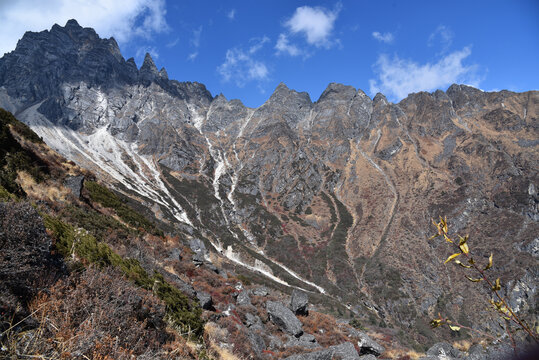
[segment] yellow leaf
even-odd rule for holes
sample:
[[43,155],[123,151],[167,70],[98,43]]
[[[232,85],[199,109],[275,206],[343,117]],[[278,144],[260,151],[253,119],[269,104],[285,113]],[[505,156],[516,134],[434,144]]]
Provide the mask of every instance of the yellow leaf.
[[461,328],[459,326],[449,325],[448,325],[451,330],[454,331],[459,331]]
[[442,324],[442,320],[438,319],[435,319],[431,321],[430,324],[432,328],[436,328],[440,326]]
[[476,263],[475,262],[473,258],[471,258],[467,261],[472,265]]
[[469,248],[467,244],[465,243],[463,243],[463,244],[459,246],[460,250],[465,254],[468,254],[469,252]]
[[444,263],[445,264],[446,264],[452,260],[453,259],[462,254],[460,253],[457,253],[450,255]]
[[441,234],[436,234],[432,236],[427,240],[431,240],[439,236]]
[[452,243],[454,242],[444,233],[443,235],[446,241]]
[[482,278],[478,278],[476,279],[466,276],[467,279],[472,282],[479,282],[483,280]]
[[467,235],[464,237],[463,237],[459,235],[459,246],[465,244],[467,242],[469,235]]
[[471,266],[463,264],[463,263],[458,260],[454,260],[456,261],[454,262],[462,267],[467,268],[471,268]]
[[493,255],[492,252],[489,258],[489,262],[484,269],[485,270],[487,270],[491,268],[493,264]]
[[501,289],[501,287],[500,278],[497,278],[495,284],[492,288],[493,291],[497,291]]

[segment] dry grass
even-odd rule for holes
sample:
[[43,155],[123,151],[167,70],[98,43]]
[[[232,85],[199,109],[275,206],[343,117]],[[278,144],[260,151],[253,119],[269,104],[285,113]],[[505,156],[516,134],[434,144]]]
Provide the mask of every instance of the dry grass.
[[142,357],[159,359],[179,356],[183,359],[196,359],[196,353],[187,345],[185,340],[168,329],[165,320],[165,308],[163,303],[150,292],[135,287],[118,273],[109,269],[104,272],[91,268],[79,275],[73,275],[53,286],[47,295],[42,294],[32,301],[30,305],[32,316],[40,324],[37,328],[24,332],[16,332],[8,333],[7,340],[1,343],[13,358],[36,357],[46,359],[64,359],[75,358],[98,359],[131,359],[135,357]]
[[410,360],[415,360],[419,359],[424,356],[425,356],[425,354],[416,352],[417,351],[406,349],[389,349],[384,352],[383,357],[383,358],[388,359]]
[[214,322],[208,322],[205,326],[205,334],[204,338],[206,342],[209,347],[210,355],[217,359],[228,360],[239,360],[239,358],[233,354],[230,350],[220,345],[226,343],[229,335],[227,330],[220,327]]
[[17,175],[17,182],[22,188],[26,193],[29,196],[35,199],[42,200],[46,200],[58,202],[65,202],[67,198],[71,192],[66,188],[62,186],[49,181],[42,183],[37,183],[31,175],[23,171],[19,171]]
[[454,342],[453,343],[453,347],[461,351],[466,352],[470,349],[469,348],[474,344],[471,341],[467,340],[462,340]]

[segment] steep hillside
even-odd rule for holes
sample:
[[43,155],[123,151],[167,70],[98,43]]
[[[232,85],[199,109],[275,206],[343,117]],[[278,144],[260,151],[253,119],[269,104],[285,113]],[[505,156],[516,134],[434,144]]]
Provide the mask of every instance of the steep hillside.
[[[362,355],[380,356],[385,350],[365,333],[314,310],[306,293],[295,291],[291,298],[277,289],[270,289],[253,283],[209,253],[200,239],[180,230],[165,234],[160,225],[149,220],[133,209],[131,201],[96,181],[94,175],[55,153],[28,127],[0,107],[0,160],[0,247],[0,358],[52,358],[129,359],[134,358],[165,359],[276,359],[291,356],[334,356],[345,359],[357,359]],[[390,337],[381,339],[395,354],[405,354],[408,350]],[[371,332],[373,336],[382,337],[382,333]]]
[[201,239],[212,254],[239,271],[287,291],[299,288],[327,310],[358,319],[364,324],[401,329],[401,339],[420,348],[450,335],[429,330],[428,321],[440,312],[479,329],[495,328],[497,320],[477,299],[487,292],[483,287],[472,288],[457,269],[442,264],[450,250],[439,242],[426,242],[433,229],[431,219],[447,215],[452,231],[469,235],[475,251],[486,260],[492,251],[497,262],[493,276],[502,278],[503,291],[522,315],[537,321],[537,236],[539,232],[538,163],[539,130],[537,116],[539,92],[486,92],[463,85],[453,85],[446,91],[412,94],[397,104],[390,103],[381,93],[372,98],[350,86],[331,83],[316,102],[281,83],[263,106],[249,109],[238,100],[229,101],[222,95],[213,98],[203,85],[169,80],[164,69],[159,72],[148,54],[139,70],[132,59],[125,61],[113,39],[100,39],[92,29],[83,29],[73,20],[62,27],[56,25],[49,31],[25,34],[14,51],[0,59],[0,104],[30,126],[47,144],[78,165],[95,172],[98,178],[128,198],[140,213],[153,217],[157,227],[168,233],[184,233]]

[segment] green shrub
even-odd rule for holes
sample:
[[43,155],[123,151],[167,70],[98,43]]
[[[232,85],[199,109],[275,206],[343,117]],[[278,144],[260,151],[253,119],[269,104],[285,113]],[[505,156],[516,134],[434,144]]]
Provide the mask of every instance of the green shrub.
[[17,198],[17,197],[8,191],[1,185],[0,186],[0,201],[5,201],[16,200]]
[[136,229],[142,228],[148,232],[157,235],[163,235],[163,232],[156,228],[156,226],[144,217],[138,213],[122,201],[115,193],[94,181],[86,181],[84,184],[84,188],[88,190],[91,200],[100,204],[104,207],[113,209],[120,218],[126,223]]
[[202,311],[199,305],[190,301],[186,295],[165,281],[164,277],[156,271],[151,277],[136,259],[124,259],[113,251],[107,244],[98,241],[84,229],[76,229],[71,225],[45,214],[44,221],[46,228],[50,230],[55,241],[55,249],[67,259],[73,253],[89,263],[104,267],[112,266],[120,270],[129,280],[133,281],[136,285],[148,290],[152,290],[157,296],[165,302],[168,320],[182,333],[188,333],[200,338],[203,333],[204,323],[201,317]]
[[16,119],[11,113],[0,107],[0,126],[4,126],[11,125],[14,131],[23,137],[30,141],[34,143],[44,143],[42,138],[41,138],[25,124]]

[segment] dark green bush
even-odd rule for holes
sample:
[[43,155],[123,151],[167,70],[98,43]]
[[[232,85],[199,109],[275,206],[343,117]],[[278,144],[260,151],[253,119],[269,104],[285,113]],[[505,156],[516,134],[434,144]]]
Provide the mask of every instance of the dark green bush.
[[11,125],[14,131],[23,137],[30,141],[34,143],[43,143],[43,139],[41,138],[25,124],[16,119],[11,113],[0,107],[0,126],[5,127],[3,126]]
[[136,229],[142,228],[148,232],[157,235],[163,235],[163,233],[152,223],[143,216],[138,213],[126,204],[112,191],[94,181],[86,181],[84,184],[85,189],[87,190],[92,201],[99,203],[104,207],[113,209],[120,218],[126,223]]

